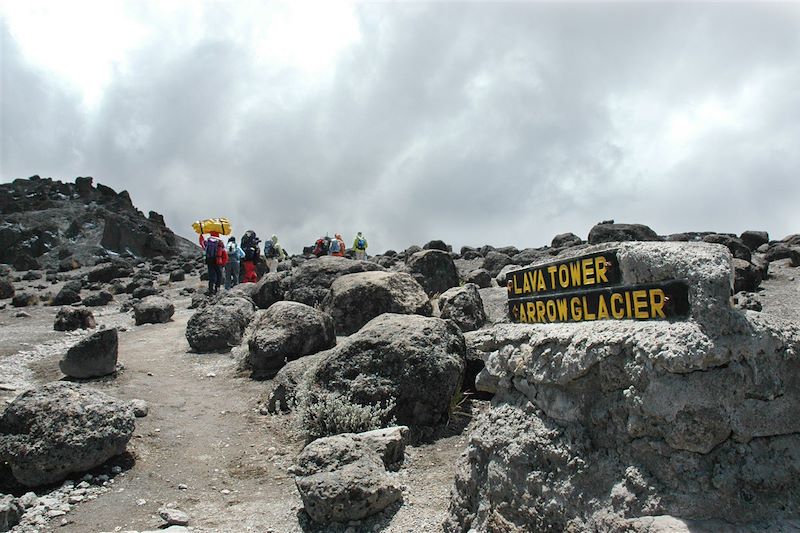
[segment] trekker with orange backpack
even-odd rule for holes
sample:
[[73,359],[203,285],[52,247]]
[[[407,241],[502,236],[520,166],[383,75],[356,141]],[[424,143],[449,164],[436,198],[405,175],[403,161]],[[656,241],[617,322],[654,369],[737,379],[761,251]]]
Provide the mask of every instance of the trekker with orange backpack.
[[208,268],[208,294],[212,295],[217,293],[223,280],[223,266],[227,263],[228,257],[223,241],[219,237],[219,232],[212,231],[209,238],[205,240],[204,245],[205,262]]

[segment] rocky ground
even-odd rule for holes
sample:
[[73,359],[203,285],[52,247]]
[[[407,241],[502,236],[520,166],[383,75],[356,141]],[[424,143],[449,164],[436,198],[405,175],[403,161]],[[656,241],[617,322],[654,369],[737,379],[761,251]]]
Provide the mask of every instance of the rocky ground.
[[[131,314],[118,311],[125,295],[108,306],[93,309],[99,326],[119,327],[119,361],[124,367],[115,376],[88,383],[122,400],[143,399],[149,406],[149,415],[136,421],[136,430],[127,455],[115,459],[88,481],[79,476],[56,487],[35,491],[40,501],[49,497],[53,500],[27,514],[50,518],[39,526],[32,524],[30,515],[12,531],[86,532],[154,529],[164,524],[157,511],[166,505],[188,513],[193,531],[375,531],[398,532],[436,530],[446,514],[454,461],[463,452],[471,412],[486,408],[480,401],[463,407],[440,438],[431,443],[407,447],[405,467],[395,474],[406,488],[403,504],[358,524],[319,528],[308,521],[288,467],[305,444],[290,415],[266,415],[259,413],[269,382],[254,381],[239,371],[230,354],[191,354],[185,335],[186,324],[193,311],[189,309],[190,299],[179,294],[182,287],[202,287],[196,278],[166,286],[166,294],[174,299],[176,311],[170,323],[135,326]],[[58,307],[38,306],[23,309],[29,316],[16,317],[20,309],[8,306],[0,312],[0,401],[8,401],[27,385],[61,379],[58,362],[65,349],[87,333],[84,329],[65,333],[51,329]]]

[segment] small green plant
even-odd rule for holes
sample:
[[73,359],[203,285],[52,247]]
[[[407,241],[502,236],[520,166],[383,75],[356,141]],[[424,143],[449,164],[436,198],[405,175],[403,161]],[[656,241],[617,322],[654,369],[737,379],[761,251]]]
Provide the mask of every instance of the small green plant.
[[389,418],[389,414],[395,407],[395,403],[392,399],[384,405],[363,405],[351,402],[341,395],[332,393],[328,394],[318,395],[306,389],[297,391],[296,401],[298,408],[298,418],[303,429],[307,433],[309,440],[342,433],[358,433],[396,424],[394,417]]

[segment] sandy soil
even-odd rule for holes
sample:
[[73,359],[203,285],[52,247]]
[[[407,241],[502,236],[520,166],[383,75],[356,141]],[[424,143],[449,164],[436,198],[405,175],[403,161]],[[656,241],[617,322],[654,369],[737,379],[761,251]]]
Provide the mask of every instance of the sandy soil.
[[[199,286],[196,280],[175,285],[168,290],[177,307],[172,323],[134,327],[132,317],[119,311],[119,301],[94,310],[99,325],[123,327],[119,340],[119,361],[125,368],[114,377],[86,383],[123,400],[144,399],[150,407],[148,417],[137,419],[135,434],[129,445],[129,455],[114,461],[126,470],[115,478],[112,490],[95,500],[80,503],[64,517],[53,519],[45,531],[86,532],[155,529],[163,524],[157,509],[168,504],[189,513],[191,526],[195,531],[245,532],[355,531],[422,532],[437,531],[446,513],[454,463],[465,447],[469,413],[458,416],[437,441],[408,448],[405,466],[396,474],[407,488],[403,503],[359,524],[345,524],[340,527],[316,527],[302,511],[302,503],[287,469],[304,443],[291,415],[260,415],[260,404],[270,383],[254,381],[238,371],[231,354],[192,354],[185,338],[186,323],[193,311],[188,309],[189,299],[176,295],[180,286]],[[56,308],[38,306],[24,310],[32,316],[17,318],[14,307],[0,311],[0,383],[16,391],[0,390],[0,400],[9,401],[29,383],[62,379],[57,363],[62,353],[87,332],[67,333],[51,331]],[[474,402],[478,410],[487,404]]]

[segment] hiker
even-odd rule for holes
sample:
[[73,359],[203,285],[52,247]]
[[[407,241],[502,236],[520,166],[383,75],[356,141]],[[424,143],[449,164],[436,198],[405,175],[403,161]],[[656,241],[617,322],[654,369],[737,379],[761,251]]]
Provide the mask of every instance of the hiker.
[[225,266],[224,279],[224,285],[226,290],[230,289],[234,286],[239,284],[240,272],[240,261],[245,255],[244,251],[238,245],[234,236],[230,236],[226,248],[226,252],[228,256],[228,261]]
[[268,272],[277,272],[279,261],[288,258],[288,254],[283,249],[279,243],[277,237],[274,233],[271,238],[265,242],[264,249],[264,255],[266,260]]
[[344,257],[345,253],[345,244],[340,234],[337,233],[330,243],[329,250],[329,255],[333,256]]
[[353,248],[355,251],[355,258],[358,260],[366,260],[366,250],[368,246],[367,240],[359,230],[356,236],[353,243]]
[[222,282],[223,275],[222,270],[228,259],[224,244],[220,238],[218,232],[212,231],[209,238],[204,241],[205,246],[204,249],[206,263],[208,267],[208,294],[212,295],[217,293]]
[[317,257],[328,254],[329,247],[330,243],[330,239],[327,235],[324,238],[322,237],[316,240],[314,249],[312,253]]
[[244,256],[242,263],[244,269],[244,273],[242,283],[254,283],[258,281],[256,266],[260,258],[260,252],[259,245],[260,241],[253,230],[246,231],[241,240],[241,245],[244,252]]

